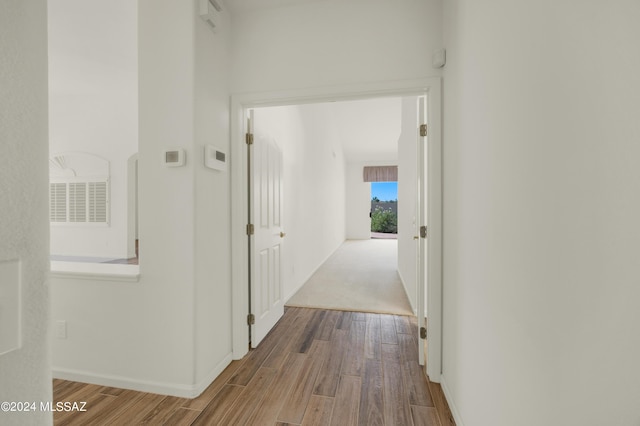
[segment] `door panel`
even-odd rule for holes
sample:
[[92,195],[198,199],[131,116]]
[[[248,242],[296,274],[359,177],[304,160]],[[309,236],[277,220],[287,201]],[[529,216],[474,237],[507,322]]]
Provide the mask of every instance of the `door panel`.
[[251,201],[252,223],[254,223],[254,234],[252,238],[251,287],[251,309],[256,321],[251,327],[251,346],[256,347],[284,313],[283,286],[281,269],[282,265],[282,205],[283,201],[282,160],[282,153],[273,139],[254,133],[254,142],[251,146],[252,154],[252,192]]

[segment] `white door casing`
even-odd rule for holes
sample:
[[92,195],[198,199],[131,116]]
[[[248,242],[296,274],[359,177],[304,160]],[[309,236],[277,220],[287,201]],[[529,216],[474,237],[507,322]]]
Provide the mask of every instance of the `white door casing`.
[[425,323],[426,309],[426,288],[428,288],[428,275],[427,270],[428,248],[427,238],[421,234],[423,226],[428,226],[428,175],[428,164],[427,151],[428,137],[420,135],[420,125],[427,124],[426,103],[426,97],[418,97],[418,111],[416,131],[417,150],[417,156],[416,154],[418,183],[417,187],[418,209],[418,233],[420,237],[418,241],[417,308],[418,330],[418,343],[419,361],[420,365],[426,365],[426,360],[423,341],[420,336],[420,329],[428,327]]
[[282,270],[282,245],[284,236],[282,224],[283,202],[282,152],[273,139],[255,131],[255,124],[253,130],[253,143],[249,147],[251,157],[250,164],[251,181],[250,190],[251,198],[250,215],[254,233],[251,237],[250,270],[250,305],[254,320],[251,326],[251,346],[255,348],[262,340],[284,313]]
[[442,335],[443,325],[443,295],[442,254],[443,246],[442,235],[443,231],[442,198],[443,191],[442,170],[442,115],[441,80],[437,80],[427,93],[426,112],[426,118],[428,125],[427,140],[424,156],[422,160],[427,166],[425,184],[423,188],[422,196],[427,200],[427,243],[428,256],[423,258],[427,263],[425,289],[426,306],[425,314],[428,313],[427,334],[428,343],[427,348],[427,373],[432,382],[440,382],[443,371]]
[[[427,372],[432,382],[439,382],[442,369],[442,179],[441,101],[442,82],[439,77],[413,80],[376,82],[339,86],[239,94],[231,95],[231,201],[232,223],[231,237],[232,275],[232,342],[234,359],[239,359],[246,355],[249,331],[246,320],[247,308],[249,297],[248,293],[249,271],[247,267],[249,254],[246,227],[249,207],[247,194],[248,176],[246,160],[248,147],[245,143],[246,120],[248,108],[262,106],[294,105],[306,103],[361,99],[391,96],[426,96],[429,128],[428,160],[428,217],[429,237],[427,241],[429,252],[427,273],[429,277],[428,300],[429,321],[427,326],[429,339]],[[427,192],[423,187],[425,197]]]

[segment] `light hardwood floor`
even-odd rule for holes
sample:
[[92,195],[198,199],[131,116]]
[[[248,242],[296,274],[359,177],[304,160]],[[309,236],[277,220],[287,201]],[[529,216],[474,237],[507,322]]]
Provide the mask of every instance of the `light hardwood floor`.
[[436,385],[433,398],[417,360],[416,320],[411,317],[300,308],[287,308],[285,315],[259,346],[242,360],[235,361],[196,399],[186,399],[54,379],[54,401],[86,402],[87,412],[55,412],[54,425],[253,425],[368,425],[436,426],[451,424],[444,414],[442,424],[439,420],[437,406],[443,414],[448,410],[441,392]]

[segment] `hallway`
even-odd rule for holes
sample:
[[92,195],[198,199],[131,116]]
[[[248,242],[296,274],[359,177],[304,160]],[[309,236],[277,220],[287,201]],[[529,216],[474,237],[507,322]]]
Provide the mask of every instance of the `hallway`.
[[54,380],[54,401],[87,401],[86,412],[55,412],[55,425],[125,425],[148,424],[183,425],[418,425],[439,426],[438,411],[443,408],[441,393],[432,395],[417,360],[416,323],[413,317],[295,308],[288,308],[283,318],[259,346],[242,360],[233,362],[199,397],[192,400],[58,380]]

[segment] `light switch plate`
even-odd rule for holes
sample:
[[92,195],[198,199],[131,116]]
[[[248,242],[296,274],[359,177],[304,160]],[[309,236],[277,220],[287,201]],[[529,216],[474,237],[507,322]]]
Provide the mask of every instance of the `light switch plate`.
[[0,355],[6,354],[21,347],[21,264],[19,259],[0,262]]

